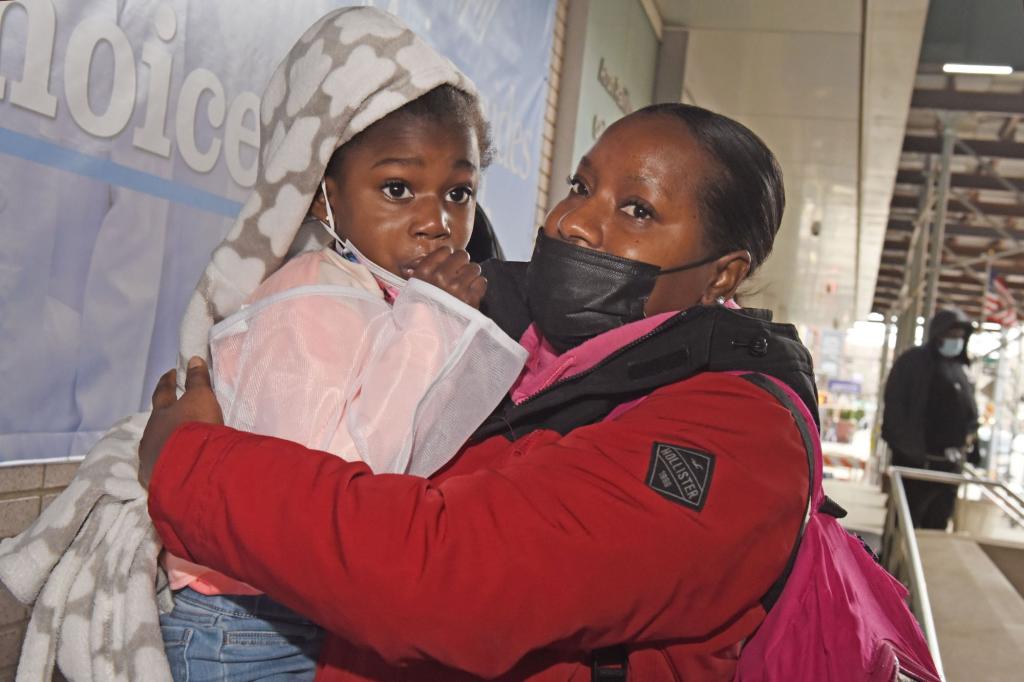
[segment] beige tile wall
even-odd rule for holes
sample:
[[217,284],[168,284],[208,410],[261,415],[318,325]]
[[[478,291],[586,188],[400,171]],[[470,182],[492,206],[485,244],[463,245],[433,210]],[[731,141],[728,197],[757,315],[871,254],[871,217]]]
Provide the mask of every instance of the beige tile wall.
[[[0,538],[12,537],[23,531],[70,481],[78,467],[77,461],[70,463],[36,464],[0,467]],[[29,615],[28,610],[19,604],[7,590],[0,585],[0,682],[13,682],[21,645]],[[62,680],[59,674],[54,676],[54,680]]]

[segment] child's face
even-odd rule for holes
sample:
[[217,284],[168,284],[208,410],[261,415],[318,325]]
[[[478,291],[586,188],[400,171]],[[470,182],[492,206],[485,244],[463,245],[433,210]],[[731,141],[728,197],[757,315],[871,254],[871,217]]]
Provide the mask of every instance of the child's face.
[[469,239],[474,219],[475,192],[479,182],[479,150],[474,130],[455,125],[444,125],[423,117],[399,114],[383,119],[365,132],[351,148],[345,150],[338,172],[325,178],[338,233],[353,243],[367,258],[396,275],[407,279],[422,258],[442,246],[464,249]]

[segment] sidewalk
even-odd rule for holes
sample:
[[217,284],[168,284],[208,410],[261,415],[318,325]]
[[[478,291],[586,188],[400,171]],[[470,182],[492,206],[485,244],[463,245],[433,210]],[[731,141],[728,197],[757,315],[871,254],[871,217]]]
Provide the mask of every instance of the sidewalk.
[[877,552],[879,548],[885,520],[887,496],[877,487],[863,482],[832,478],[823,480],[824,492],[847,511],[848,515],[839,521],[843,527],[860,535]]

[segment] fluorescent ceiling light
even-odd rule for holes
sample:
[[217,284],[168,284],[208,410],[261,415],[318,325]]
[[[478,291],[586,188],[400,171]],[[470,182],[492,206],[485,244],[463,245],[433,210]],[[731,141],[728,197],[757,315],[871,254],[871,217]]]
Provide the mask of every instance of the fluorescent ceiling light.
[[1008,75],[1013,73],[1013,68],[1010,66],[973,64],[964,64],[948,63],[943,65],[943,70],[945,73],[966,74],[999,75]]

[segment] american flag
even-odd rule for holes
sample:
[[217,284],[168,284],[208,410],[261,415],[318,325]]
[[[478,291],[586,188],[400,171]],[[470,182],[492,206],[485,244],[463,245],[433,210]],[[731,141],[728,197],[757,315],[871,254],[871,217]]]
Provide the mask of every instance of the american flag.
[[1016,302],[1003,277],[992,271],[990,275],[988,286],[985,293],[983,310],[985,321],[998,323],[1006,328],[1017,324],[1017,317]]

